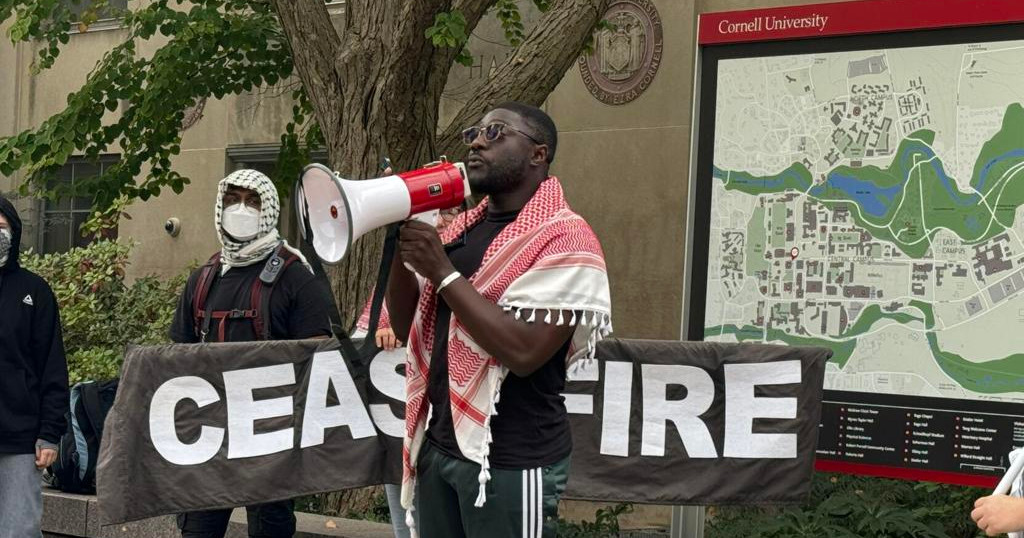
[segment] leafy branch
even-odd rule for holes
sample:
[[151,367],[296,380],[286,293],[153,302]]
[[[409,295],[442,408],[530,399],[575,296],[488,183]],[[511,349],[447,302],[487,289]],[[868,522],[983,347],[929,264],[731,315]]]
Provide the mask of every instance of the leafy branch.
[[[136,11],[125,12],[122,24],[128,31],[125,40],[104,55],[81,88],[68,96],[66,108],[37,127],[0,140],[0,173],[11,175],[16,169],[26,172],[21,192],[49,196],[91,196],[95,208],[108,208],[120,197],[147,199],[167,187],[179,194],[190,180],[171,168],[171,157],[181,151],[181,126],[185,110],[201,98],[211,96],[217,98],[249,91],[256,87],[271,86],[292,74],[292,61],[273,12],[267,3],[215,0],[191,3],[188,11],[180,9],[184,0],[159,0]],[[26,3],[0,2],[0,23],[16,13],[10,34],[13,41],[40,40],[51,43],[36,65],[48,68],[60,53],[57,44],[70,41],[71,13],[59,0],[38,0]],[[101,175],[68,185],[53,180],[72,154],[82,154],[91,161],[106,153],[119,153],[121,158]],[[141,56],[136,44],[160,36],[170,40],[148,58]]]
[[425,37],[431,41],[435,47],[443,47],[458,48],[459,52],[454,61],[468,67],[472,65],[473,58],[465,46],[468,40],[467,22],[465,16],[458,10],[450,12],[442,12],[437,14],[433,25],[426,29]]

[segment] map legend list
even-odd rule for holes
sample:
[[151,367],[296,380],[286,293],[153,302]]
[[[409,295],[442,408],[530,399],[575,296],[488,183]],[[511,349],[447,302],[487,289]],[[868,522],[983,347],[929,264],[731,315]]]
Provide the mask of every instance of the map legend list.
[[1024,416],[1008,414],[980,413],[953,409],[947,410],[924,409],[895,405],[867,404],[827,401],[823,405],[817,458],[855,463],[925,469],[958,473],[1001,475],[1007,467],[1009,447],[1024,445]]

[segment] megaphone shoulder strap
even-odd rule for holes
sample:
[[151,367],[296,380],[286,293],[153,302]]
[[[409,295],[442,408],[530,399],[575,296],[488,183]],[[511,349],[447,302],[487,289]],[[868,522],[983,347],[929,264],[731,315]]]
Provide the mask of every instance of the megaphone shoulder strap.
[[[329,314],[331,320],[332,332],[341,345],[343,355],[352,360],[367,360],[377,354],[380,350],[376,345],[376,340],[373,336],[377,329],[383,304],[387,281],[397,245],[397,240],[400,223],[395,223],[388,227],[381,263],[378,274],[371,305],[371,317],[367,335],[361,348],[357,349],[349,337],[347,332],[341,323],[340,313],[333,293],[329,294],[330,305]],[[313,235],[308,217],[308,207],[301,193],[302,185],[301,176],[296,181],[293,191],[298,198],[298,216],[302,240],[300,245],[316,276],[323,279],[329,290],[330,286],[319,256],[311,244]]]
[[401,223],[395,223],[388,226],[376,283],[372,298],[367,335],[360,350],[360,355],[365,359],[375,355],[381,350],[376,344],[375,334],[378,327],[389,276],[397,245],[398,234]]

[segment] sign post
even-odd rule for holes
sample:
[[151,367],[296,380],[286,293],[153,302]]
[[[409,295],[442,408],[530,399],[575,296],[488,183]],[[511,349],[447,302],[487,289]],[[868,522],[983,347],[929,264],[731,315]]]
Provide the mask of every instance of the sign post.
[[705,510],[703,506],[674,506],[672,509],[672,515],[670,535],[671,538],[703,538],[704,534],[704,530]]

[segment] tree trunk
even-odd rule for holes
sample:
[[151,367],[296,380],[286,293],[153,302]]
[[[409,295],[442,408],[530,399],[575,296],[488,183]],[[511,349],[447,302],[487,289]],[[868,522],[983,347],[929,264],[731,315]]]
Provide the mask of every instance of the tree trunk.
[[[609,0],[555,0],[535,28],[461,111],[438,141],[438,117],[441,94],[458,49],[434,47],[424,34],[440,12],[458,10],[467,20],[467,32],[471,32],[495,0],[348,0],[342,36],[335,31],[323,0],[272,0],[292,49],[297,72],[311,101],[326,142],[330,165],[348,179],[379,178],[381,157],[389,157],[397,170],[407,170],[437,159],[440,154],[459,155],[464,151],[456,138],[462,125],[477,121],[493,104],[510,99],[539,105],[562,78],[606,8]],[[346,329],[353,325],[371,292],[377,274],[384,233],[381,229],[358,240],[341,263],[328,271]]]
[[319,506],[322,513],[326,515],[334,515],[344,518],[355,517],[366,519],[368,515],[372,514],[380,496],[385,494],[383,486],[372,486],[370,487],[360,488],[337,492],[318,494],[320,499]]

